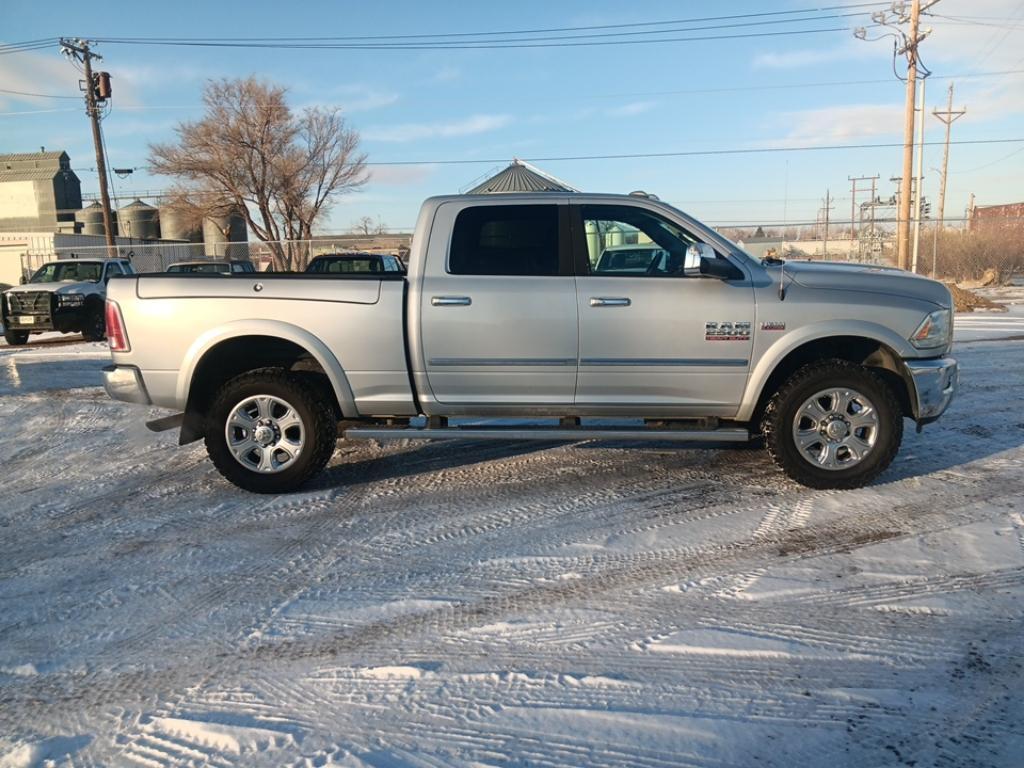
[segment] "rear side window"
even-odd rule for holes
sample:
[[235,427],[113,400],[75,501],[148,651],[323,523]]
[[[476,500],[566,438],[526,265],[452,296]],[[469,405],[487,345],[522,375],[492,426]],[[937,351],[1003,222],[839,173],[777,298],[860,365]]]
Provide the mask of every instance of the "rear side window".
[[484,205],[465,209],[458,214],[455,222],[449,259],[449,273],[459,275],[555,276],[560,275],[560,260],[559,213],[557,205],[521,205],[499,206]]

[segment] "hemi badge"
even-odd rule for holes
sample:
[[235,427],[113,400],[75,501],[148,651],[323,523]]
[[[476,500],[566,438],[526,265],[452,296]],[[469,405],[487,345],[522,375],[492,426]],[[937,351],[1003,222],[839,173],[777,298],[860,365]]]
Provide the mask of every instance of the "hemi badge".
[[761,323],[761,330],[768,331],[784,331],[786,327],[786,323],[777,321],[767,321]]

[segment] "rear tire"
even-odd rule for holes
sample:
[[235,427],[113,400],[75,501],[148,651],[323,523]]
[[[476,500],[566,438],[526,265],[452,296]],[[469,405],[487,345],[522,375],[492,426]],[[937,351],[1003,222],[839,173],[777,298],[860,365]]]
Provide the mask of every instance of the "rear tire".
[[29,338],[29,332],[25,331],[9,330],[5,329],[4,334],[5,339],[8,344],[14,346],[18,346],[26,344]]
[[238,487],[257,493],[284,493],[296,490],[324,469],[335,449],[337,438],[337,422],[330,403],[302,377],[273,367],[248,372],[228,381],[219,391],[207,417],[205,443],[209,457],[222,475]]
[[850,489],[865,486],[888,468],[900,447],[903,431],[903,415],[894,394],[886,382],[868,368],[841,359],[832,359],[811,364],[797,371],[772,397],[765,411],[762,424],[766,444],[770,455],[789,477],[806,486],[818,489]]

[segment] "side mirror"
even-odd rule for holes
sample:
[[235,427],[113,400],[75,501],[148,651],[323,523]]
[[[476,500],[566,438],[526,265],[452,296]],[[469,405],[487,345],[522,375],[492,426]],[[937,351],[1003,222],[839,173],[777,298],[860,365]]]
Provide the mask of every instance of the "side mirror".
[[27,284],[27,279],[23,274],[20,279],[20,284],[23,285]]
[[714,277],[720,279],[728,279],[736,277],[736,270],[728,261],[717,258],[713,249],[705,243],[694,243],[687,248],[684,259],[684,275],[688,277]]

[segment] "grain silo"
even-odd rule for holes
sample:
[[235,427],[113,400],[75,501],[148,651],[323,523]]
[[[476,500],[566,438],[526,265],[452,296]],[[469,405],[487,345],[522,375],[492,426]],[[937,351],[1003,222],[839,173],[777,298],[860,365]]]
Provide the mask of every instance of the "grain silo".
[[160,229],[162,238],[166,240],[175,240],[199,243],[203,241],[202,227],[191,217],[169,206],[165,206],[160,209],[159,214]]
[[158,209],[138,199],[119,209],[118,215],[120,235],[126,237],[148,240],[155,240],[160,238],[160,221]]
[[[83,208],[77,212],[76,217],[83,225],[82,230],[83,234],[101,236],[105,235],[105,230],[102,204],[95,202],[90,205]],[[117,224],[117,215],[115,211],[111,212],[113,226],[116,232]]]
[[203,223],[203,241],[205,245],[205,256],[213,258],[248,258],[248,235],[246,222],[242,215],[236,212],[223,216],[206,218]]

